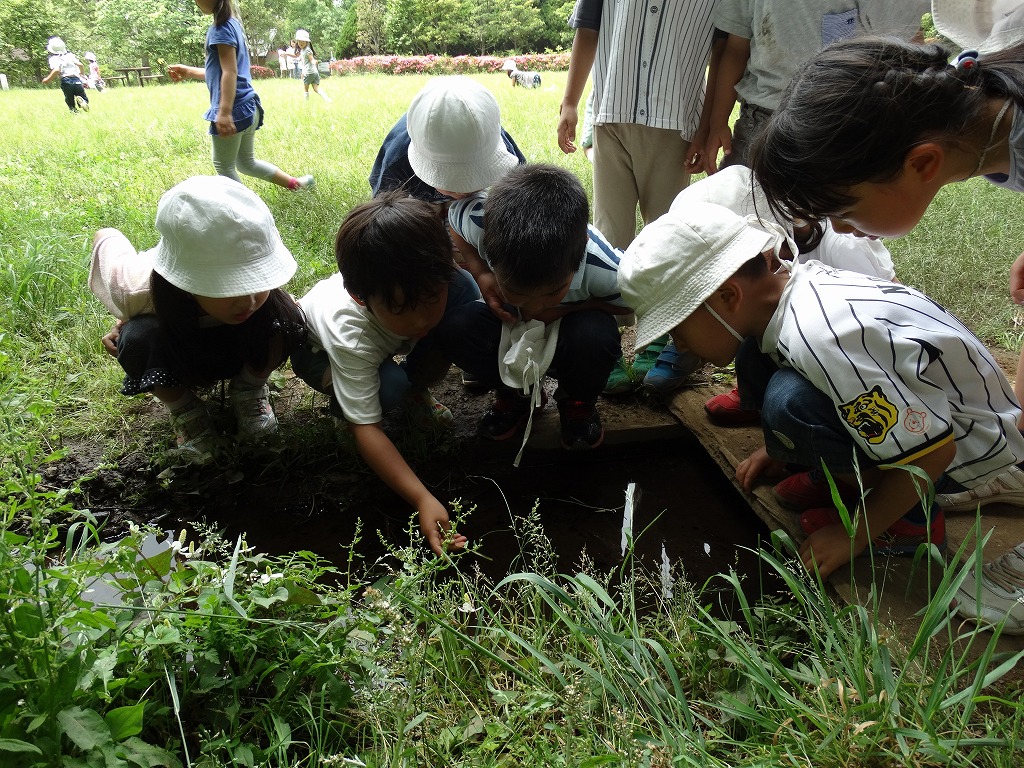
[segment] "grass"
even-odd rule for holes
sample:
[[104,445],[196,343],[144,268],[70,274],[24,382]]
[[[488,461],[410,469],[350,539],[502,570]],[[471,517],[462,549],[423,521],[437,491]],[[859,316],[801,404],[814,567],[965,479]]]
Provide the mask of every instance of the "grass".
[[[837,606],[787,558],[784,542],[761,561],[788,582],[792,596],[742,606],[734,622],[713,618],[708,596],[677,571],[670,596],[658,574],[645,573],[630,557],[616,573],[556,573],[538,518],[517,530],[529,568],[496,584],[453,563],[424,559],[416,546],[392,552],[392,573],[367,591],[352,575],[335,574],[329,589],[317,579],[331,570],[307,552],[269,559],[208,533],[175,571],[136,559],[146,532],[135,532],[118,544],[99,544],[88,521],[78,521],[63,541],[50,521],[69,514],[68,492],[45,490],[37,470],[74,437],[108,442],[114,458],[137,436],[136,406],[116,395],[121,373],[97,343],[112,321],[85,286],[92,232],[117,226],[141,249],[155,244],[154,215],[159,194],[190,175],[212,173],[205,127],[206,90],[200,83],[112,89],[94,96],[91,114],[70,116],[56,90],[3,92],[0,127],[0,380],[0,478],[7,497],[0,524],[0,763],[14,766],[99,764],[115,752],[130,765],[799,766],[1011,766],[1024,736],[1024,711],[1015,685],[993,686],[1015,660],[994,657],[994,636],[964,634],[948,623],[948,598],[964,571],[952,569],[936,577],[938,596],[923,612],[917,636],[905,640],[865,608]],[[366,178],[382,138],[426,79],[366,76],[323,81],[335,103],[305,102],[295,81],[257,82],[269,121],[257,137],[258,155],[294,174],[316,173],[318,189],[308,196],[246,180],[269,204],[300,268],[290,288],[297,295],[334,270],[332,238],[347,210],[370,194]],[[890,245],[899,277],[954,309],[989,344],[1018,345],[1017,312],[1006,299],[1007,269],[1024,241],[1018,197],[976,180],[944,188],[919,228]],[[511,89],[503,75],[480,76],[500,100],[505,124],[529,158],[568,166],[590,187],[590,168],[582,155],[562,156],[553,135],[565,74],[549,73],[541,90]],[[82,585],[114,572],[132,600],[101,611],[83,603]],[[724,573],[716,587],[735,590],[739,577]],[[962,654],[971,643],[984,652]]]

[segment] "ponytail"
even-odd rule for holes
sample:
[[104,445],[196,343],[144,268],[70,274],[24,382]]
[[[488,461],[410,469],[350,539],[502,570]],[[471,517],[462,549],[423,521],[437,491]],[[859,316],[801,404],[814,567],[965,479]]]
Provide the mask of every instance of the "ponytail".
[[213,10],[214,23],[219,26],[227,23],[233,16],[232,0],[215,0]]

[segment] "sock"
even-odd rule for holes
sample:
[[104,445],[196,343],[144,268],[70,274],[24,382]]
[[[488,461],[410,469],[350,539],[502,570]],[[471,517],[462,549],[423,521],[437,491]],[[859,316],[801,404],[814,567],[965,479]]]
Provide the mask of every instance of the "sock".
[[232,389],[239,390],[256,389],[261,387],[267,382],[267,378],[258,376],[252,373],[247,367],[243,367],[239,373],[232,377],[230,381]]
[[192,391],[186,390],[184,394],[176,400],[172,401],[163,401],[164,406],[169,410],[171,414],[178,414],[194,406],[199,400]]
[[300,188],[300,184],[299,180],[295,177],[291,177],[287,185],[289,190],[294,191]]
[[304,93],[304,97],[307,101],[309,98],[309,93],[308,91]]

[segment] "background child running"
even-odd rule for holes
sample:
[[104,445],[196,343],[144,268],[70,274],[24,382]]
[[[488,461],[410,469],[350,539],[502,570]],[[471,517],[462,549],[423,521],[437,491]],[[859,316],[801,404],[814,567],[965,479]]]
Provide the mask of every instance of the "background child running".
[[87,83],[88,87],[99,92],[105,89],[106,85],[102,77],[95,53],[91,52],[86,52],[83,57],[89,62],[88,69],[89,71]]
[[172,80],[205,79],[211,98],[211,106],[203,117],[210,122],[213,164],[218,174],[240,181],[238,173],[256,177],[292,190],[313,188],[314,176],[293,177],[272,164],[256,158],[254,150],[255,132],[263,125],[264,113],[259,98],[251,84],[250,60],[244,31],[238,19],[233,16],[232,0],[195,0],[202,13],[214,16],[214,23],[207,29],[205,47],[205,68],[177,64],[169,65],[167,71]]
[[551,368],[557,371],[559,385],[554,395],[560,413],[561,441],[566,449],[581,450],[599,447],[605,434],[595,404],[622,348],[615,315],[629,314],[616,283],[620,255],[589,222],[588,198],[576,176],[551,165],[527,164],[508,170],[487,194],[479,193],[454,202],[448,212],[454,240],[466,258],[466,267],[479,284],[484,301],[461,307],[451,323],[447,322],[439,340],[458,366],[498,390],[494,402],[477,427],[482,437],[498,441],[512,437],[530,419],[531,401],[503,383],[499,365],[503,326],[525,321],[560,322]]
[[[354,208],[340,227],[334,248],[340,273],[317,283],[300,301],[309,327],[309,341],[292,355],[292,369],[314,389],[332,395],[332,410],[350,429],[360,454],[380,478],[418,512],[420,528],[433,551],[440,554],[449,522],[448,510],[421,482],[381,427],[383,413],[401,406],[419,427],[448,426],[454,421],[451,412],[432,397],[427,387],[442,378],[451,365],[434,344],[437,330],[456,308],[480,297],[472,277],[453,263],[450,240],[433,206],[395,190]],[[457,549],[465,545],[466,538],[458,534],[450,544]],[[401,365],[393,360],[399,353],[407,356]]]
[[[948,52],[943,46],[906,44],[889,38],[860,38],[833,45],[812,58],[799,72],[754,148],[754,170],[772,208],[796,217],[829,217],[836,230],[867,236],[899,237],[914,228],[942,185],[978,176],[1017,192],[1024,190],[1024,44],[979,56],[976,51],[964,51],[951,66]],[[1006,617],[1009,631],[1024,632],[1024,550],[1019,546],[961,587],[959,613],[991,624]],[[1024,303],[1024,257],[1022,253],[1011,268],[1010,289],[1015,302]],[[1024,349],[1014,383],[1018,402],[1024,394]],[[998,494],[988,493],[989,500],[998,500]]]
[[252,191],[229,178],[199,176],[180,183],[160,197],[155,224],[162,237],[154,248],[138,254],[124,235],[116,229],[101,229],[95,234],[89,288],[118,319],[117,324],[102,342],[126,372],[121,394],[151,392],[168,408],[179,445],[172,455],[201,464],[212,457],[218,433],[196,389],[230,378],[230,400],[240,440],[260,438],[276,431],[278,423],[269,401],[268,376],[305,337],[301,311],[282,288],[296,270],[296,262],[281,240],[270,210]]
[[300,29],[296,31],[297,56],[300,62],[304,89],[304,97],[308,100],[310,88],[326,102],[332,101],[326,94],[320,91],[320,78],[318,66],[318,61],[307,30]]
[[45,85],[57,77],[60,77],[60,85],[66,104],[71,112],[84,111],[89,112],[89,101],[84,89],[82,77],[85,73],[85,68],[76,55],[68,51],[64,42],[60,37],[51,37],[48,42],[46,51],[51,54],[48,61],[50,72],[40,81]]
[[957,319],[926,296],[906,286],[811,262],[804,264],[776,260],[794,245],[776,225],[756,226],[720,205],[697,203],[671,211],[644,229],[622,258],[619,281],[625,298],[638,314],[637,345],[669,330],[677,346],[721,366],[735,359],[737,375],[757,398],[766,444],[737,466],[737,480],[749,491],[763,474],[793,462],[809,468],[822,466],[855,489],[860,478],[869,493],[851,500],[855,530],[851,539],[835,508],[809,508],[799,520],[807,537],[799,549],[802,562],[825,577],[869,547],[877,554],[914,553],[922,542],[945,546],[944,516],[938,508],[922,509],[928,490],[916,474],[898,467],[917,467],[934,483],[944,471],[966,486],[979,486],[1024,458],[1024,438],[1015,426],[1021,412],[1006,378],[983,344]]

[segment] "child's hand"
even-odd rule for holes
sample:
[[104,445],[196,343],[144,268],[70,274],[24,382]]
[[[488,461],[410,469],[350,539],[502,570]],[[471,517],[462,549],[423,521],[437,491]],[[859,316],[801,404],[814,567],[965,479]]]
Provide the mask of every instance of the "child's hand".
[[1021,253],[1015,260],[1010,269],[1010,288],[1011,298],[1014,303],[1019,305],[1024,304],[1024,253]]
[[770,457],[767,452],[766,448],[762,446],[737,465],[735,479],[745,491],[751,492],[757,480],[764,474],[770,477],[783,474],[785,469],[785,463]]
[[[433,499],[433,503],[426,505],[418,511],[418,515],[420,527],[431,549],[439,556],[443,553],[443,546],[445,537],[450,528],[449,516],[446,507]],[[466,536],[456,533],[449,544],[449,550],[458,550],[464,548],[468,540]]]
[[518,318],[504,308],[505,301],[493,273],[488,272],[476,277],[479,289],[484,300],[493,313],[503,322],[510,323],[515,323]]
[[233,135],[237,132],[235,124],[230,115],[222,115],[218,114],[215,123],[218,137],[224,138]]
[[188,66],[181,64],[172,64],[167,67],[167,73],[171,80],[175,82],[179,82],[188,78]]
[[860,544],[856,539],[852,540],[844,526],[840,522],[822,528],[809,535],[800,546],[799,555],[804,566],[811,572],[816,568],[824,580],[838,568],[850,562],[852,556],[858,556],[866,547],[866,543]]
[[567,104],[562,104],[560,108],[559,119],[557,126],[557,143],[562,152],[568,154],[575,152],[577,148],[575,144],[576,132],[578,121],[578,107]]
[[118,320],[110,331],[101,338],[102,345],[108,354],[116,358],[117,354],[117,344],[119,337],[120,331],[124,324],[124,321]]

